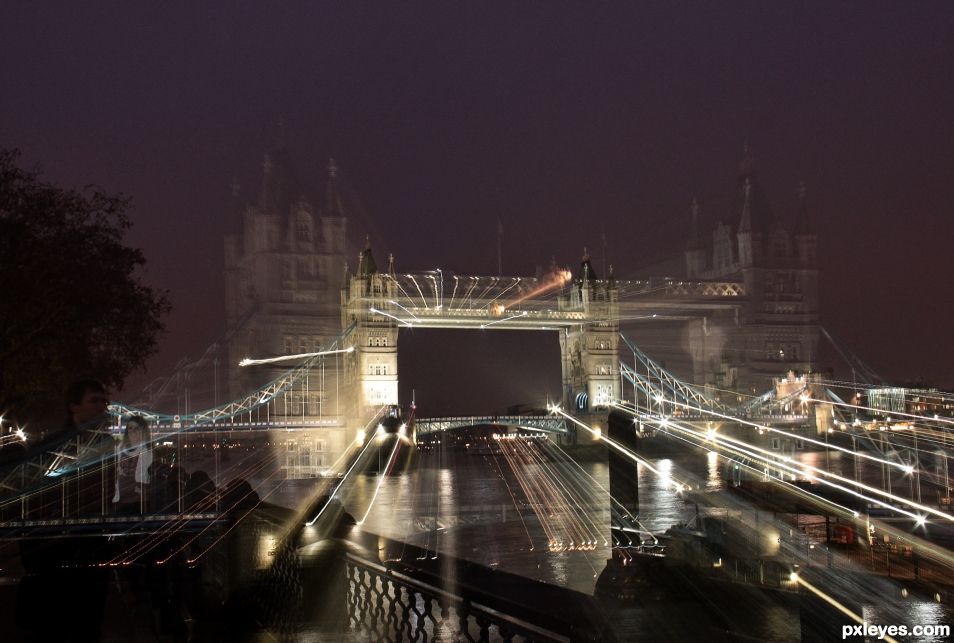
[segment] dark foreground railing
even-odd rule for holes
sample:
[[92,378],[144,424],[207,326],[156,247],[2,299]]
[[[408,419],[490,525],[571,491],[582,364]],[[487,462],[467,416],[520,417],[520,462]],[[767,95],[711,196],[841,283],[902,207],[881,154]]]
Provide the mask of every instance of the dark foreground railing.
[[349,620],[351,629],[368,635],[369,639],[379,641],[570,641],[568,637],[493,609],[480,603],[348,554],[347,565]]

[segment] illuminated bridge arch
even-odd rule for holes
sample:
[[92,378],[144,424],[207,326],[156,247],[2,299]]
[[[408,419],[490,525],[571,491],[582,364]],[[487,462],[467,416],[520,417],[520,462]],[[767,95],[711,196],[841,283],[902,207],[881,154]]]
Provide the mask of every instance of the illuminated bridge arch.
[[419,419],[415,421],[415,432],[418,437],[436,432],[485,425],[495,425],[536,430],[559,435],[571,435],[564,417],[547,415],[539,416],[516,416],[471,416]]

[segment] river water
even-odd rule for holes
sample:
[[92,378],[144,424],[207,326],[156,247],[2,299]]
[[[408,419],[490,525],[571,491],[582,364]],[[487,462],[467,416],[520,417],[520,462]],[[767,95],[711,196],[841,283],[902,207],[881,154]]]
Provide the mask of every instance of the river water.
[[[630,520],[623,511],[613,507],[609,495],[609,467],[598,458],[573,460],[554,443],[544,440],[496,441],[489,435],[476,435],[448,444],[430,443],[410,455],[406,445],[398,446],[393,466],[385,476],[370,472],[387,468],[395,442],[391,440],[369,450],[363,463],[352,471],[335,493],[362,530],[421,548],[427,557],[449,556],[590,594],[611,553],[611,527]],[[648,459],[638,470],[640,511],[633,522],[646,541],[675,525],[689,523],[700,509],[675,488],[677,482],[731,503],[725,482],[732,474],[731,467],[711,452],[676,449]],[[879,623],[952,624],[948,607],[926,600],[910,600],[900,609],[887,607],[880,596],[873,596],[861,606],[865,618]],[[328,489],[335,479],[278,482],[279,475],[267,465],[254,475],[260,494],[269,501],[294,507],[323,486]],[[781,610],[754,616],[761,622],[758,637],[763,640],[790,641],[798,623]],[[797,457],[801,464],[829,468],[849,478],[855,473],[846,455],[806,452]],[[863,480],[878,488],[888,483],[877,466],[867,464],[858,471]],[[822,546],[824,536],[804,534],[805,547]],[[904,640],[942,641],[946,638],[909,638]],[[418,549],[403,562],[413,564]],[[908,485],[902,477],[893,484]]]

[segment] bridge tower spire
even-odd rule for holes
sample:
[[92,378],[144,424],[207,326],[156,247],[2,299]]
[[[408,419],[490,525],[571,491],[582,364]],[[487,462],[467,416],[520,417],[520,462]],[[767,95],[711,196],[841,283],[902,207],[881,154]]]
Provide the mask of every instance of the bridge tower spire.
[[706,266],[706,248],[699,234],[699,217],[700,207],[697,199],[693,198],[691,204],[690,232],[685,255],[687,276],[690,278],[700,277],[705,270]]
[[[351,421],[362,422],[383,405],[398,405],[398,372],[397,351],[398,327],[396,311],[391,303],[396,297],[396,283],[391,274],[383,274],[378,271],[368,235],[364,249],[359,255],[357,271],[347,280],[341,296],[342,329],[355,325],[349,337],[349,347],[353,349],[346,359],[346,379],[350,399],[345,407],[351,410],[347,416]],[[389,257],[389,272],[393,270],[393,257]]]
[[799,263],[806,267],[816,267],[817,236],[811,224],[806,201],[806,187],[803,180],[799,183],[798,194],[798,202],[794,233]]
[[334,158],[329,157],[327,167],[327,180],[325,194],[325,216],[340,217],[344,216],[344,210],[340,196],[337,183],[337,179],[339,168]]

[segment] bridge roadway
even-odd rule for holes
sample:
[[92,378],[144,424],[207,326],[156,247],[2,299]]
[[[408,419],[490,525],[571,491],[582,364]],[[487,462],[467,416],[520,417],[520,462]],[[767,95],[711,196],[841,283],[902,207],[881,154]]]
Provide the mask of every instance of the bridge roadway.
[[[380,309],[371,309],[393,318],[405,327],[442,328],[482,328],[552,330],[598,321],[589,310],[589,306],[564,294],[562,281],[558,278],[451,276],[445,279],[439,270],[435,273],[391,275],[397,294]],[[615,321],[661,316],[670,319],[687,319],[705,311],[737,309],[748,298],[741,282],[652,279],[650,280],[614,280],[619,298],[613,302]],[[606,303],[595,299],[592,304]]]

